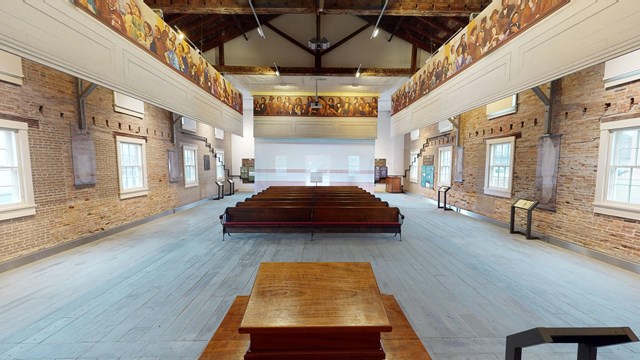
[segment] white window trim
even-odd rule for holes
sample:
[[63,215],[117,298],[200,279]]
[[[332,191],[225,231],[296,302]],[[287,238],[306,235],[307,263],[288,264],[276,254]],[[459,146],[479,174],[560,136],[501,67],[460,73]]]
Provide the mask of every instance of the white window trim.
[[0,205],[0,220],[4,220],[33,215],[36,213],[36,206],[34,196],[28,137],[28,125],[25,123],[0,119],[0,128],[8,129],[18,131],[16,136],[19,160],[19,175],[21,190],[21,202],[13,204]]
[[[453,165],[453,146],[449,145],[451,146],[443,146],[438,149],[438,186],[451,186],[452,181]],[[446,179],[442,179],[441,174],[442,174],[441,169],[441,165],[440,161],[441,157],[441,153],[447,150],[451,152],[449,167],[450,171],[449,172],[449,177]]]
[[[185,175],[184,178],[184,184],[185,188],[195,187],[199,185],[198,159],[198,155],[197,146],[191,145],[183,144],[183,170]],[[188,151],[194,151],[195,173],[195,181],[188,182],[186,176],[187,172],[186,169],[185,152]]]
[[637,220],[640,220],[640,206],[607,200],[608,176],[609,161],[610,157],[611,137],[613,131],[628,128],[640,127],[640,118],[621,120],[608,122],[600,124],[600,139],[598,163],[597,171],[595,200],[593,204],[594,208],[594,213],[598,213],[608,215]]
[[410,155],[409,170],[410,174],[409,175],[409,179],[411,183],[418,183],[418,177],[419,179],[418,170],[419,159],[417,158],[419,154],[419,150],[417,149],[415,150],[410,150]]
[[[486,152],[485,171],[484,194],[508,198],[511,198],[514,172],[515,144],[515,135],[510,137],[506,137],[486,140]],[[490,153],[491,145],[498,144],[501,143],[510,143],[510,175],[507,189],[491,187],[489,186],[490,158]]]
[[[136,197],[147,196],[149,191],[148,187],[147,176],[146,149],[146,140],[137,138],[122,136],[116,136],[116,149],[117,159],[118,177],[120,193],[120,200]],[[122,174],[121,167],[120,143],[130,143],[143,145],[141,153],[142,159],[142,173],[143,185],[141,188],[129,189],[123,190]]]
[[224,169],[222,172],[218,172],[218,159],[222,159],[221,162],[223,166],[223,170],[224,168],[224,149],[214,148],[215,156],[214,158],[216,167],[216,180],[219,181],[223,181],[225,180],[225,176]]

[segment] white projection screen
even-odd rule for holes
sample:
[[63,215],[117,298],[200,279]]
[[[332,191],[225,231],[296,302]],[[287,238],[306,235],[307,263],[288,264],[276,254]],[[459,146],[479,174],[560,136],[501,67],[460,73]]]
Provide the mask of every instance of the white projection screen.
[[[374,140],[301,139],[255,139],[255,181],[256,193],[270,186],[357,186],[370,192],[374,191]],[[323,181],[319,181],[319,172]]]

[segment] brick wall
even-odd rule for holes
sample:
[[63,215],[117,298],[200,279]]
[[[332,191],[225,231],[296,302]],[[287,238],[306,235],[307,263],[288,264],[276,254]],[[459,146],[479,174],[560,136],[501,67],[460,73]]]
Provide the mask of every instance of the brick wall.
[[[212,158],[212,170],[203,170],[203,155],[209,153],[203,141],[193,141],[198,147],[198,162],[200,186],[185,190],[183,179],[176,183],[169,183],[168,168],[168,149],[177,149],[182,160],[180,141],[192,142],[179,137],[174,145],[170,112],[147,104],[143,119],[113,112],[113,91],[98,86],[88,97],[86,103],[87,126],[96,150],[97,184],[88,186],[74,186],[71,150],[71,133],[77,124],[75,78],[34,62],[23,59],[24,85],[20,86],[0,82],[0,119],[29,122],[29,140],[35,202],[38,208],[35,215],[0,222],[0,263],[85,236],[151,216],[167,210],[212,196],[214,190],[215,166]],[[147,137],[146,151],[149,194],[142,197],[120,200],[116,156],[115,133]],[[198,123],[198,135],[213,139],[213,128]],[[227,141],[218,140],[216,147],[227,147]]]
[[[603,81],[604,65],[600,64],[563,78],[556,82],[552,130],[554,134],[562,134],[555,212],[538,209],[534,211],[532,230],[561,239],[629,261],[640,263],[640,222],[621,218],[593,213],[596,184],[596,174],[598,158],[600,120],[605,111],[605,103],[611,103],[609,112],[614,114],[628,112],[630,107],[630,98],[640,99],[640,81],[605,91]],[[543,126],[545,111],[543,104],[530,89],[519,94],[518,113],[487,121],[484,106],[461,115],[460,141],[464,148],[463,173],[463,183],[454,183],[449,193],[449,202],[458,207],[507,223],[509,219],[510,207],[515,198],[534,199],[538,197],[535,183],[538,142],[544,131]],[[515,163],[512,198],[508,199],[483,194],[486,150],[485,138],[516,135]],[[421,140],[406,146],[405,163],[408,163],[409,150],[421,146],[427,138],[437,135],[437,125],[421,128]],[[405,190],[436,199],[436,191],[426,189],[406,181]],[[425,153],[435,155],[437,164],[437,147],[443,143],[428,147]],[[519,218],[519,225],[523,225],[524,212]],[[548,93],[549,83],[541,87]]]

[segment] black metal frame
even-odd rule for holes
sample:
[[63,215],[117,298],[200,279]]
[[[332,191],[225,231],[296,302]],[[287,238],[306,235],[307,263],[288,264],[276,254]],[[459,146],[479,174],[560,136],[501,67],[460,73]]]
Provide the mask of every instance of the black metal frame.
[[[535,200],[532,205],[528,208],[520,207],[515,205],[522,199],[518,199],[511,205],[510,222],[510,234],[518,233],[524,235],[529,240],[538,238],[531,235],[532,229],[531,231],[532,225],[532,215],[533,211],[537,206],[539,202]],[[527,212],[526,230],[524,233],[519,231],[515,231],[515,208],[520,208],[526,210]]]
[[220,181],[216,181],[215,183],[217,188],[217,197],[214,197],[213,200],[216,200],[223,199],[225,195],[224,192],[224,183]]
[[235,192],[235,184],[233,180],[229,178],[226,179],[226,180],[229,184],[229,193],[225,195],[229,196],[233,195]]
[[[449,186],[440,186],[438,190],[438,196],[437,194],[438,202],[438,208],[443,208],[445,211],[450,210],[454,210],[450,207],[447,207],[447,192],[452,188]],[[441,193],[444,193],[443,198],[443,204],[441,207]]]
[[597,347],[613,345],[639,341],[637,337],[629,327],[559,328],[552,328],[538,327],[522,332],[510,335],[506,337],[506,343],[505,360],[522,360],[522,348],[543,344],[552,343],[578,343],[577,360],[595,360],[597,357]]

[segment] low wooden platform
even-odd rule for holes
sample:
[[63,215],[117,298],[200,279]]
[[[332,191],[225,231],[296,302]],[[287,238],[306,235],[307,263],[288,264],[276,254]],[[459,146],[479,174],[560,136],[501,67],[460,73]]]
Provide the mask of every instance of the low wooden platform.
[[[382,333],[382,342],[386,355],[386,360],[431,360],[431,358],[420,340],[409,323],[393,295],[382,295],[383,304],[390,323],[393,328],[391,332]],[[200,360],[242,360],[249,346],[249,334],[239,334],[238,329],[243,318],[250,296],[238,296],[227,313],[216,332],[201,355]]]

